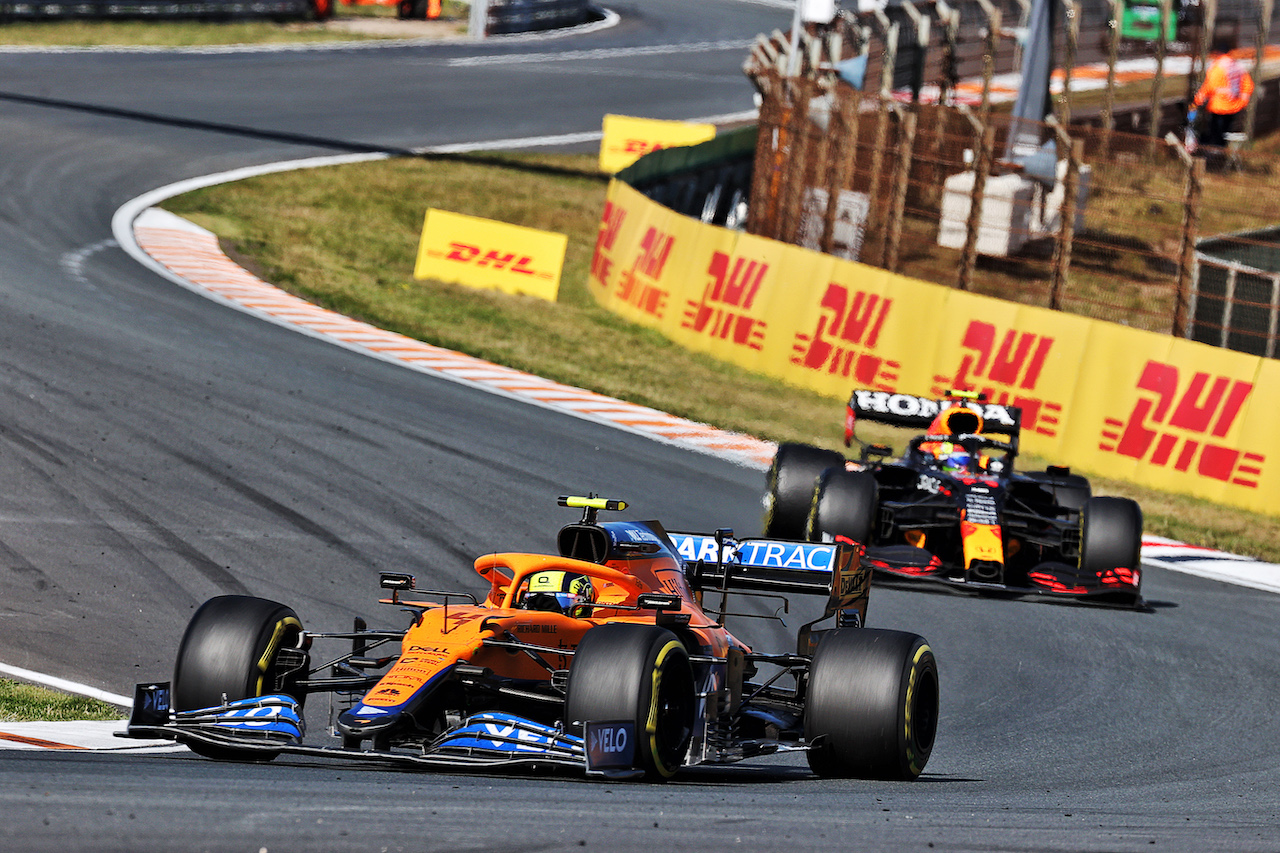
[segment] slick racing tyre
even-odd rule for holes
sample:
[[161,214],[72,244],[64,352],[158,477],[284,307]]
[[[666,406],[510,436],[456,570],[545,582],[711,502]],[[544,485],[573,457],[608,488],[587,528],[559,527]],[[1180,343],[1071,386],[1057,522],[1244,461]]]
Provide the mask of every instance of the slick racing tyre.
[[1055,474],[1047,470],[1043,472],[1028,472],[1027,477],[1038,483],[1043,491],[1050,497],[1056,506],[1069,510],[1080,511],[1091,496],[1091,486],[1086,477],[1070,474]]
[[933,652],[923,638],[907,632],[861,628],[828,631],[821,640],[810,665],[804,716],[805,739],[811,745],[807,755],[811,769],[820,776],[888,780],[913,780],[923,771],[932,751],[937,726],[939,702],[939,681]]
[[695,688],[688,652],[672,632],[652,625],[607,624],[589,630],[578,645],[570,671],[565,706],[565,723],[577,730],[591,721],[635,721],[634,768],[643,770],[647,779],[668,780],[681,767],[692,736],[695,710]]
[[817,478],[829,467],[843,467],[844,459],[840,453],[802,444],[784,443],[779,446],[768,475],[763,526],[763,535],[767,538],[804,539],[806,521],[809,514]]
[[878,498],[878,484],[870,472],[851,472],[840,467],[827,469],[819,477],[806,525],[804,537],[810,541],[831,542],[847,540],[862,546],[869,544],[874,531]]
[[[294,647],[302,630],[301,622],[294,611],[285,605],[259,598],[237,595],[224,595],[207,600],[196,612],[189,623],[179,646],[172,682],[172,707],[179,712],[218,706],[228,702],[277,692],[277,659],[280,649]],[[272,758],[273,754],[193,743],[188,744],[192,750],[207,757],[231,760]],[[303,695],[293,697],[301,702]]]
[[1098,576],[1116,569],[1136,570],[1140,568],[1143,521],[1140,506],[1133,500],[1114,497],[1094,497],[1085,502],[1082,515],[1080,568],[1083,575]]

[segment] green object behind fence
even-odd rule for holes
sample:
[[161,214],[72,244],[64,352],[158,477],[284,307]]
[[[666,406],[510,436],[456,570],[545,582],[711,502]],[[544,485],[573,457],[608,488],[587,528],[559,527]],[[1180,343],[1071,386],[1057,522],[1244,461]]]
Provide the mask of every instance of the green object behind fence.
[[[1124,38],[1147,41],[1154,41],[1158,38],[1161,10],[1161,3],[1148,0],[1125,0],[1121,18],[1121,36]],[[1176,33],[1176,15],[1171,7],[1166,26],[1166,41],[1173,41]]]

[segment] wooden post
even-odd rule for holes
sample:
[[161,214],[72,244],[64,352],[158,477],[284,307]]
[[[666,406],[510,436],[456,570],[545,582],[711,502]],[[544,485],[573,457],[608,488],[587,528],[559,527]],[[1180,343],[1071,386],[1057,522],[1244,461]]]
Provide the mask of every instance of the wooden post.
[[1197,53],[1192,57],[1191,70],[1188,79],[1188,101],[1191,101],[1198,90],[1206,71],[1207,61],[1216,23],[1217,0],[1202,0],[1201,7],[1202,19]]
[[1060,101],[1061,106],[1059,119],[1063,125],[1069,125],[1071,116],[1071,94],[1072,72],[1076,61],[1080,26],[1080,13],[1079,4],[1074,0],[1063,0],[1067,20],[1066,35],[1066,49],[1064,63],[1064,80],[1063,91]]
[[889,230],[885,244],[883,267],[894,273],[898,272],[899,260],[899,248],[905,212],[905,200],[907,195],[918,116],[914,111],[906,110],[902,116],[898,144],[897,166],[895,170],[889,224]]
[[1171,143],[1177,148],[1187,170],[1184,192],[1184,207],[1179,261],[1176,288],[1176,301],[1171,334],[1175,337],[1187,337],[1189,331],[1191,295],[1191,287],[1195,274],[1195,244],[1198,232],[1198,224],[1206,162],[1201,158],[1192,158],[1174,138]]
[[976,266],[977,245],[982,219],[982,208],[986,180],[990,167],[995,144],[995,128],[978,122],[969,116],[971,122],[975,124],[975,137],[978,142],[977,146],[974,181],[970,202],[970,209],[966,224],[966,239],[962,252],[958,283],[958,289],[965,291],[971,290],[974,271]]
[[781,196],[780,213],[773,238],[785,242],[794,243],[801,222],[806,174],[806,165],[811,136],[808,125],[809,104],[814,90],[807,78],[791,78],[787,82],[792,105],[787,135],[789,144],[785,152],[783,186]]
[[1101,157],[1108,157],[1110,150],[1111,135],[1115,127],[1114,109],[1116,78],[1116,66],[1118,62],[1119,43],[1121,34],[1121,10],[1122,0],[1109,0],[1111,11],[1109,49],[1103,111],[1103,129],[1101,145]]
[[[1257,85],[1256,92],[1261,90],[1261,73],[1265,48],[1268,42],[1271,19],[1275,0],[1260,0],[1260,6],[1255,43],[1255,62],[1252,74]],[[1243,131],[1250,140],[1254,137],[1256,106],[1258,98],[1256,94],[1249,101],[1247,106]]]
[[[888,127],[888,116],[893,104],[892,95],[892,83],[899,29],[897,23],[891,23],[883,11],[877,9],[876,14],[885,32],[885,41],[879,98],[877,122],[873,145],[868,205],[869,214],[867,219],[872,220],[877,211]],[[882,247],[885,236],[882,232]]]
[[990,94],[992,79],[994,75],[995,55],[997,50],[1002,18],[1002,13],[988,0],[977,0],[988,20],[987,27],[987,42],[983,59],[982,88],[980,111],[980,120],[985,125],[989,117],[990,109]]
[[823,253],[830,254],[833,248],[835,222],[839,212],[840,194],[851,181],[857,157],[861,92],[854,89],[851,98],[842,98],[832,114],[833,122],[838,118],[834,164],[830,171],[828,185],[828,201],[820,247]]
[[1054,128],[1060,149],[1068,152],[1067,168],[1063,187],[1064,193],[1059,213],[1061,220],[1055,249],[1054,264],[1050,292],[1050,309],[1062,310],[1063,295],[1067,287],[1072,254],[1081,168],[1084,152],[1084,142],[1080,139],[1071,140],[1063,126],[1059,125]]
[[1161,113],[1161,94],[1163,82],[1163,73],[1167,50],[1166,30],[1171,14],[1172,0],[1161,0],[1159,23],[1159,29],[1156,41],[1156,67],[1155,76],[1152,83],[1149,129],[1149,136],[1154,144],[1159,134]]
[[957,65],[958,35],[960,24],[960,13],[958,8],[954,8],[947,4],[946,0],[935,0],[935,9],[943,25],[944,40],[942,50],[940,88],[938,104],[943,107],[949,102],[951,94],[958,84],[959,78]]
[[756,80],[761,90],[762,100],[759,116],[746,230],[753,235],[767,236],[773,233],[777,212],[777,181],[784,162],[782,150],[785,136],[781,127],[785,116],[781,81],[776,72],[770,69]]

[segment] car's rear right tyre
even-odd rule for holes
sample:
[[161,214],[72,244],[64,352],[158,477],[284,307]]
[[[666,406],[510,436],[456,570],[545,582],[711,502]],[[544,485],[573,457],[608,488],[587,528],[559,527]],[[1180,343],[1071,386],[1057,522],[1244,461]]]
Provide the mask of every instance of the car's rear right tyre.
[[827,469],[819,476],[806,525],[804,537],[811,541],[831,542],[846,541],[864,546],[869,544],[874,531],[878,500],[878,486],[873,474],[865,471],[848,471],[840,467]]
[[602,625],[587,631],[577,647],[570,670],[565,705],[565,723],[576,730],[588,722],[634,721],[636,738],[634,764],[649,779],[662,780],[672,777],[682,764],[692,736],[696,702],[692,670],[687,651],[671,631],[652,625],[614,623]]
[[[294,647],[302,630],[302,625],[296,613],[286,605],[252,596],[226,595],[209,599],[195,613],[189,623],[179,646],[172,682],[171,704],[175,711],[188,711],[219,706],[225,703],[276,692],[277,658],[280,649]],[[273,753],[191,743],[191,750],[207,757],[228,760],[259,760],[274,757]]]
[[844,457],[839,453],[803,444],[785,443],[779,446],[768,474],[763,525],[763,535],[768,538],[791,539],[803,539],[818,476],[830,467],[844,467]]
[[931,754],[937,729],[939,702],[939,683],[935,657],[924,638],[906,632],[861,628],[831,630],[823,636],[810,664],[804,716],[805,740],[811,744],[807,754],[811,769],[820,776],[888,780],[912,780],[920,775]]

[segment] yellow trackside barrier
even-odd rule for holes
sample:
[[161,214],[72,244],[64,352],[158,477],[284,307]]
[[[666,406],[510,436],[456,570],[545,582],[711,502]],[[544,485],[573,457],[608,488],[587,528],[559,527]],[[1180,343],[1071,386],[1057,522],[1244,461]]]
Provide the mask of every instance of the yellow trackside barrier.
[[962,292],[791,246],[705,224],[660,207],[620,181],[612,182],[589,277],[593,296],[616,313],[660,331],[684,346],[843,401],[855,386],[936,396],[948,388],[970,389],[1023,409],[1022,449],[1086,471],[1272,514],[1280,514],[1280,482],[1269,459],[1268,441],[1280,414],[1280,362],[1081,317]]
[[713,124],[698,124],[679,121],[655,120],[608,114],[604,116],[602,125],[603,135],[599,157],[600,168],[604,172],[613,174],[630,165],[642,156],[656,150],[671,147],[694,145],[715,138],[717,127]]
[[425,218],[414,273],[416,279],[433,278],[476,288],[494,289],[513,294],[525,294],[556,301],[567,243],[565,235],[429,208]]

